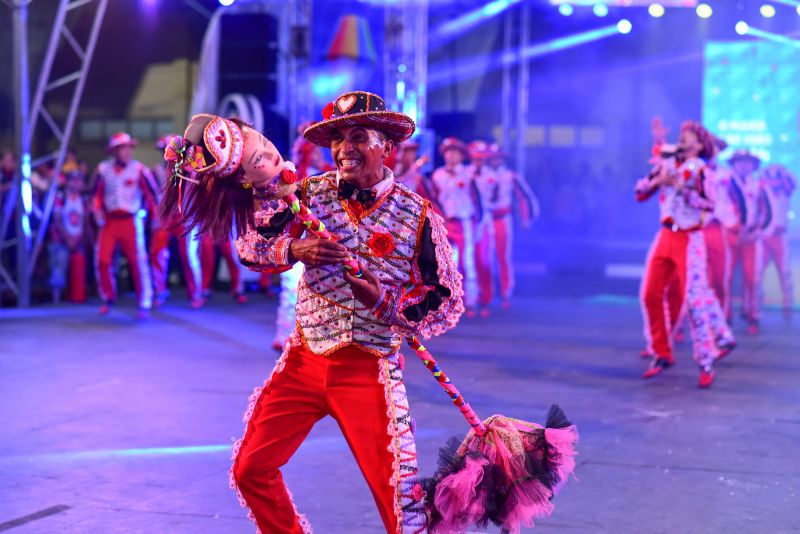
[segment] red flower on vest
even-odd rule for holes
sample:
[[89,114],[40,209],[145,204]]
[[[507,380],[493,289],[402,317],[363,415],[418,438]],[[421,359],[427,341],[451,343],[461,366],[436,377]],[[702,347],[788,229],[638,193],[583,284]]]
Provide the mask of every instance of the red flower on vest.
[[393,237],[389,233],[381,232],[376,232],[371,237],[367,243],[367,245],[377,257],[383,257],[395,250],[395,245]]

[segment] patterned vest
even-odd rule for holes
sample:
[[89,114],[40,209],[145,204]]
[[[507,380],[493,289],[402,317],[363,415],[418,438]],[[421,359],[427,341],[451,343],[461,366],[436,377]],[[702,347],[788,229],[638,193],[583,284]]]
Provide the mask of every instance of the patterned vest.
[[703,186],[701,182],[705,164],[698,158],[692,158],[678,165],[671,159],[667,162],[671,166],[670,171],[677,174],[679,179],[684,182],[680,191],[671,185],[663,186],[659,197],[660,217],[662,221],[670,219],[681,229],[688,229],[703,225],[705,216],[710,211],[694,205],[690,201],[690,194],[698,198]]
[[103,198],[103,207],[108,212],[120,211],[135,214],[142,208],[143,199],[140,183],[143,168],[143,164],[135,160],[131,161],[124,169],[117,171],[112,160],[99,163],[98,170],[104,183]]
[[451,219],[469,219],[478,214],[472,194],[473,175],[474,169],[470,166],[459,165],[451,170],[441,167],[434,171],[432,179],[439,193],[438,199],[446,218]]
[[[357,217],[351,211],[345,201],[338,200],[335,171],[304,180],[302,195],[310,209],[338,239],[368,266],[385,285],[402,286],[412,281],[419,282],[419,275],[416,262],[419,250],[419,243],[427,210],[427,202],[404,186],[395,182],[370,208]],[[348,344],[356,344],[367,351],[380,356],[391,355],[399,349],[402,339],[387,323],[379,321],[372,312],[355,299],[349,285],[344,279],[341,265],[315,267],[307,266],[298,287],[297,318],[297,330],[304,345],[316,354],[327,355]]]

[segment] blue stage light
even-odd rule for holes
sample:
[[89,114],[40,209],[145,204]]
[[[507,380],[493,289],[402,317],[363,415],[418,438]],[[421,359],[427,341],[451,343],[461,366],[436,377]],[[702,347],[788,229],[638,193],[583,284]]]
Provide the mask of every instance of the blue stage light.
[[624,18],[617,23],[592,30],[528,46],[516,52],[477,56],[459,61],[433,65],[430,71],[428,80],[430,89],[453,83],[458,80],[467,79],[485,75],[493,70],[503,66],[516,64],[522,59],[536,57],[563,50],[608,37],[630,32],[632,28],[631,22]]
[[744,21],[740,21],[736,23],[735,28],[736,33],[740,35],[744,35],[748,33],[749,29],[749,25],[745,22]]
[[770,4],[763,4],[760,8],[760,12],[763,17],[767,18],[771,18],[775,16],[776,12],[775,7]]
[[495,0],[479,8],[474,10],[441,25],[431,35],[431,41],[435,44],[440,44],[448,39],[460,34],[487,19],[497,15],[521,0]]
[[564,16],[570,16],[574,13],[574,9],[572,5],[568,4],[560,4],[558,10],[559,8],[559,13]]
[[225,7],[232,5],[235,1],[236,0],[218,0],[220,4],[221,5]]
[[313,94],[319,100],[331,99],[345,91],[345,89],[353,82],[353,75],[347,72],[341,72],[332,74],[321,74],[314,77],[311,83],[311,89]]
[[599,17],[603,17],[607,16],[609,11],[607,6],[606,5],[602,3],[598,3],[593,6],[593,11],[595,15]]
[[746,33],[749,35],[781,44],[791,46],[795,48],[800,48],[800,41],[791,38],[784,35],[770,32],[751,27],[748,27]]

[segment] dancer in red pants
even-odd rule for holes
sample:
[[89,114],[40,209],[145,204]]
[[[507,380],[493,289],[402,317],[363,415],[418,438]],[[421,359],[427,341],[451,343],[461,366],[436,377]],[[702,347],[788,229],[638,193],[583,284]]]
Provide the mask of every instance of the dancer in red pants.
[[[495,258],[499,283],[499,290],[503,308],[509,308],[515,285],[515,277],[512,253],[514,238],[514,215],[516,211],[523,229],[529,229],[533,220],[538,218],[540,210],[538,200],[524,178],[504,165],[507,155],[498,144],[491,144],[488,148],[487,164],[493,172],[482,175],[479,181],[484,208],[488,215],[488,230],[490,247],[493,252],[488,258]],[[491,291],[495,264],[492,260],[487,263],[491,269],[489,289],[483,291]]]
[[148,317],[152,302],[152,285],[144,233],[144,224],[148,207],[153,208],[156,204],[156,187],[154,177],[146,166],[133,158],[133,147],[138,143],[123,131],[110,137],[107,148],[113,157],[99,164],[95,173],[94,215],[100,229],[97,242],[95,256],[99,292],[102,302],[99,313],[106,316],[116,299],[116,290],[112,267],[115,250],[120,248],[128,263],[138,300],[137,317],[141,319]]
[[759,294],[761,270],[759,266],[763,263],[763,246],[760,215],[766,213],[765,205],[767,201],[758,179],[756,172],[760,164],[760,159],[747,150],[738,150],[728,159],[732,170],[731,182],[731,193],[737,212],[737,225],[729,229],[728,236],[731,254],[731,270],[741,263],[742,279],[741,312],[748,324],[748,332],[756,335],[759,331],[760,308],[759,303]]
[[726,323],[719,303],[708,285],[706,251],[705,244],[701,230],[706,216],[713,208],[713,202],[706,193],[705,164],[702,158],[709,159],[714,153],[710,134],[699,124],[687,120],[681,127],[678,157],[660,160],[648,177],[641,179],[636,186],[637,199],[644,201],[658,192],[662,227],[651,248],[642,285],[642,304],[650,351],[654,356],[643,378],[652,378],[675,363],[670,335],[670,326],[665,313],[665,295],[669,284],[677,283],[688,311],[690,330],[693,340],[694,358],[700,369],[698,385],[709,388],[714,379],[713,362],[734,346],[734,338]]
[[[201,307],[204,303],[201,293],[201,270],[199,250],[199,239],[194,231],[188,232],[180,220],[174,221],[163,221],[155,210],[150,214],[151,218],[150,256],[155,294],[154,305],[159,306],[165,302],[170,293],[168,288],[170,245],[173,240],[176,242],[186,288],[191,307],[196,309]],[[152,171],[158,185],[158,191],[163,191],[166,186],[167,177],[164,164],[153,167]],[[156,148],[163,152],[172,136],[163,136],[156,144]]]
[[[311,531],[306,519],[298,513],[280,472],[318,420],[330,415],[337,421],[371,490],[387,533],[427,533],[423,490],[418,481],[414,430],[403,380],[402,359],[398,352],[404,335],[417,334],[425,337],[440,334],[455,326],[463,310],[461,285],[442,219],[429,209],[429,203],[397,182],[383,161],[394,145],[410,137],[415,123],[403,113],[387,111],[380,96],[360,91],[343,95],[323,110],[324,120],[306,129],[305,138],[330,149],[338,170],[302,180],[299,192],[310,210],[339,236],[339,242],[311,238],[292,238],[288,232],[296,218],[284,202],[259,201],[260,209],[253,217],[247,210],[281,170],[284,163],[272,144],[253,130],[217,116],[198,116],[191,121],[185,136],[189,147],[199,145],[214,161],[192,159],[190,179],[200,182],[183,184],[182,213],[203,232],[226,236],[233,220],[256,227],[239,227],[237,246],[243,261],[257,269],[291,265],[300,260],[304,265],[297,302],[297,327],[268,381],[251,396],[244,439],[235,446],[232,479],[262,532],[298,533]],[[364,277],[358,279],[342,268],[351,253],[360,258]],[[179,191],[169,191],[164,204],[177,212]],[[176,157],[176,166],[186,173],[184,160]]]
[[229,239],[217,240],[209,236],[202,236],[200,243],[200,254],[202,269],[202,294],[204,301],[211,297],[217,266],[219,260],[218,251],[226,263],[230,277],[231,296],[238,304],[246,304],[248,299],[245,294],[242,273],[242,266],[236,258],[233,242]]
[[[763,260],[761,266],[761,273],[758,277],[759,281],[763,284],[763,273],[770,262],[774,262],[777,269],[782,296],[783,311],[785,318],[790,319],[792,314],[793,302],[793,284],[788,237],[788,227],[790,219],[790,199],[796,188],[796,178],[784,165],[772,164],[764,168],[760,176],[760,181],[766,202],[765,208],[769,211],[763,218],[764,226],[763,235]],[[763,290],[759,290],[759,295],[763,294]]]
[[464,165],[464,161],[469,155],[467,147],[461,140],[449,136],[441,143],[439,150],[445,160],[445,165],[435,170],[432,176],[432,180],[437,193],[437,202],[446,221],[448,239],[456,253],[459,269],[464,278],[465,298],[468,317],[475,317],[479,300],[479,287],[477,277],[476,239],[477,223],[483,218],[480,197],[473,175],[474,169],[470,166]]

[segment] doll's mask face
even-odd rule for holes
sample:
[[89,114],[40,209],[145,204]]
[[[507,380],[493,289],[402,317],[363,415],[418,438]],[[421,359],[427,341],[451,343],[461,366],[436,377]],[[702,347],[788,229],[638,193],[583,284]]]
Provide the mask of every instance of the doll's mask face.
[[250,182],[257,186],[262,187],[272,182],[275,177],[284,169],[284,161],[280,153],[271,141],[254,129],[247,127],[243,127],[244,147],[241,167],[244,171],[243,182]]

